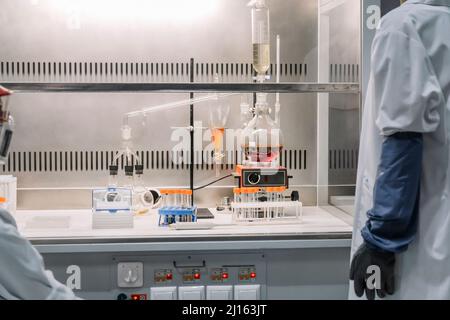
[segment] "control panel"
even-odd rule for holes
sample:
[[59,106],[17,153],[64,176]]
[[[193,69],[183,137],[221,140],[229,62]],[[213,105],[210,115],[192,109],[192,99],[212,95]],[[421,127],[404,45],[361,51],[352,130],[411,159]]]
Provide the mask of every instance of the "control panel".
[[239,187],[243,188],[254,187],[289,187],[289,180],[286,168],[251,168],[241,167],[237,173],[237,178],[239,178]]
[[262,256],[257,254],[248,254],[246,259],[231,257],[225,260],[212,257],[207,260],[202,257],[189,257],[190,263],[186,263],[186,257],[181,257],[176,261],[167,261],[167,257],[138,257],[132,262],[129,257],[124,259],[131,261],[120,261],[124,258],[119,257],[115,258],[116,264],[115,270],[117,270],[116,299],[121,300],[232,300],[241,299],[252,300],[265,299],[265,281],[266,265]]
[[155,270],[154,275],[154,282],[157,283],[168,283],[172,282],[173,278],[173,270],[171,269],[158,269],[160,270]]
[[256,282],[257,277],[256,268],[254,267],[242,267],[244,268],[240,268],[239,271],[238,278],[240,282]]
[[229,278],[229,273],[228,268],[214,268],[212,269],[211,270],[211,275],[210,277],[211,281],[215,282],[222,283],[228,282]]
[[182,281],[185,283],[199,283],[202,277],[201,272],[200,270],[196,269],[190,269],[192,270],[187,270],[182,272]]

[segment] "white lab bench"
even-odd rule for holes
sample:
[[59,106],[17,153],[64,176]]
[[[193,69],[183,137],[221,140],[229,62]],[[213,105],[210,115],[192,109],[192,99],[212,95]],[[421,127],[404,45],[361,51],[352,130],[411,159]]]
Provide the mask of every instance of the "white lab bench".
[[217,226],[207,230],[175,230],[171,228],[158,226],[158,215],[156,210],[144,215],[135,217],[134,228],[130,229],[92,229],[91,210],[71,210],[31,211],[25,210],[17,211],[15,216],[20,232],[29,239],[67,240],[98,239],[137,238],[141,239],[164,238],[193,237],[211,237],[224,236],[228,237],[241,236],[258,236],[293,235],[331,233],[346,233],[351,232],[351,225],[341,219],[319,207],[305,207],[301,221],[290,220],[285,222],[278,222],[262,224],[233,224],[231,212],[221,213],[211,209],[214,215],[214,219],[200,219],[198,223],[218,224]]
[[[114,299],[120,294],[142,293],[149,294],[151,290],[165,286],[154,281],[154,274],[159,270],[170,270],[179,275],[167,285],[183,288],[185,284],[181,276],[188,269],[199,269],[204,275],[201,282],[194,284],[207,286],[218,285],[208,277],[217,268],[230,269],[230,279],[226,285],[249,285],[238,280],[238,274],[243,267],[250,266],[259,272],[257,284],[261,286],[261,299],[309,299],[320,298],[341,299],[347,296],[347,278],[353,217],[333,207],[304,207],[301,222],[272,223],[256,225],[235,225],[229,212],[217,212],[213,209],[214,219],[201,219],[198,223],[217,224],[215,228],[204,230],[175,230],[170,227],[158,227],[158,213],[154,211],[142,216],[135,216],[134,229],[92,229],[91,210],[17,211],[15,215],[20,232],[31,241],[43,255],[48,268],[53,270],[58,280],[65,281],[69,278],[68,267],[74,265],[80,267],[82,275],[80,295],[86,298],[99,298]],[[117,284],[117,263],[126,261],[142,262],[144,266],[143,276],[145,281],[143,288],[129,289],[119,288]]]

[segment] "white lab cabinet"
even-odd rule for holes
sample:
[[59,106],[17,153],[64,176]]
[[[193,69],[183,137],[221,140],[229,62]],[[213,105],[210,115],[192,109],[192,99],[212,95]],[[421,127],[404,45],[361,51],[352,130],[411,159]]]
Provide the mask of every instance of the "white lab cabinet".
[[205,300],[205,287],[203,286],[186,286],[184,287],[179,287],[178,294],[179,300]]
[[233,286],[208,286],[207,289],[207,300],[232,300],[233,298]]
[[150,289],[150,300],[177,300],[177,287],[153,287],[151,288]]
[[234,300],[260,300],[261,294],[261,286],[259,285],[236,285],[234,288]]

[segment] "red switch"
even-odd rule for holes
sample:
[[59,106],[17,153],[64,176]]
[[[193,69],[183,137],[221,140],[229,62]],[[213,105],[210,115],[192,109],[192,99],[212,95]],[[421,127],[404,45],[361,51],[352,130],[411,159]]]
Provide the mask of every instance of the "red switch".
[[195,273],[194,275],[194,279],[199,280],[201,276],[200,277],[200,273]]
[[172,273],[168,273],[167,275],[166,273],[166,280],[172,280],[173,278],[173,274]]
[[229,277],[228,273],[222,273],[222,279],[228,279]]
[[255,277],[256,279],[256,273],[255,272],[251,272],[250,274],[250,278],[254,279]]
[[147,295],[145,294],[132,294],[131,296],[131,300],[147,300]]

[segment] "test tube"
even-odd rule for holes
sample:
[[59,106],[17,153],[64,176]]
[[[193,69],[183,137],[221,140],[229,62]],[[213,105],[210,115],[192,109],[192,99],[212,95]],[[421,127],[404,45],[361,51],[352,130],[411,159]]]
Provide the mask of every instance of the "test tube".
[[[270,188],[267,188],[263,190],[263,194],[267,199],[266,203],[270,203],[271,199],[270,190]],[[266,218],[270,216],[270,207],[265,206],[263,212],[263,218]]]
[[[248,188],[242,188],[241,192],[242,194],[242,201],[244,204],[248,204],[249,203],[248,194]],[[244,219],[248,219],[249,217],[249,208],[244,208],[243,213],[243,217]]]
[[189,208],[191,207],[190,196],[190,194],[193,192],[190,190],[185,190],[185,199],[186,207]]
[[[248,200],[250,204],[253,204],[254,202],[254,198],[253,194],[254,190],[253,188],[249,188],[248,191]],[[254,218],[254,208],[250,207],[249,210],[249,218]]]
[[167,190],[163,189],[160,189],[160,193],[162,196],[162,208],[167,207]]
[[[269,186],[266,190],[266,195],[268,203],[270,203],[274,201],[273,197],[274,193],[274,188],[270,187]],[[265,218],[273,217],[273,208],[269,207],[266,207],[265,210]]]
[[[256,203],[258,203],[258,199],[260,191],[260,189],[258,188],[253,188],[252,193],[253,202]],[[259,216],[259,208],[257,207],[256,206],[253,210],[253,216],[254,218],[258,218]]]
[[167,190],[167,203],[168,207],[173,207],[173,190]]
[[[252,191],[252,198],[254,203],[258,203],[259,201],[259,192],[260,192],[259,188],[253,188]],[[254,218],[258,218],[258,213],[260,209],[256,207],[254,207],[253,210],[253,216]]]
[[176,207],[178,208],[182,206],[180,199],[181,197],[181,191],[179,190],[175,190],[175,194],[174,192]]
[[278,207],[276,207],[276,203],[278,200],[278,188],[274,187],[275,188],[271,188],[271,202],[273,202],[275,206],[273,208],[272,206],[271,218],[275,218],[277,215],[277,213]]
[[[188,207],[187,202],[187,190],[181,190],[180,195],[182,204],[182,208],[185,209]],[[185,215],[184,218],[185,222],[192,222],[191,216],[189,216]]]
[[[187,207],[193,210],[193,207],[191,207],[191,202],[193,193],[192,190],[185,190],[186,199]],[[189,215],[188,217],[188,221],[191,222],[193,222],[192,215]]]
[[[244,204],[245,202],[245,197],[244,192],[245,192],[244,188],[241,188],[239,192],[240,192],[240,196],[239,196],[241,204]],[[239,214],[239,218],[241,219],[245,217],[245,211],[244,207],[241,207]]]
[[279,189],[277,188],[273,188],[273,194],[272,198],[274,203],[275,203],[275,207],[273,209],[273,217],[276,218],[278,217],[278,213],[279,207],[277,206],[279,201]]
[[[177,190],[178,206],[178,207],[182,209],[186,209],[185,202],[185,190]],[[184,221],[185,223],[187,220],[187,216],[185,215],[182,216]]]
[[187,200],[187,206],[190,207],[191,207],[193,193],[192,190],[186,190]]
[[[280,187],[279,190],[280,188],[278,196],[278,201],[282,202],[284,199],[283,193],[286,191],[286,187]],[[285,208],[281,207],[279,208],[279,212],[277,213],[279,217],[284,217],[284,209]]]
[[[254,190],[253,188],[249,188],[245,191],[247,191],[247,200],[249,204],[253,204],[254,203],[254,199],[253,194]],[[254,208],[250,207],[248,209],[248,218],[254,218]]]
[[181,208],[186,209],[187,207],[187,199],[186,190],[180,190],[180,204]]
[[[252,191],[249,187],[247,190],[247,201],[250,205],[251,204],[253,203],[252,194],[251,196]],[[248,210],[248,218],[252,218],[253,216],[253,208],[249,207]]]
[[[240,188],[235,188],[233,189],[234,199],[234,203],[239,205],[241,202],[240,196],[241,191]],[[240,208],[234,208],[233,211],[234,217],[239,218],[240,218],[240,214],[241,210]]]

